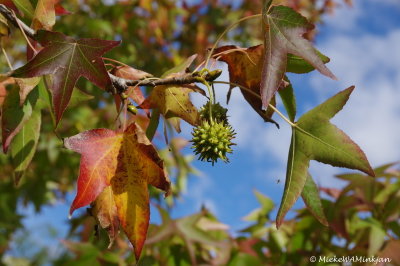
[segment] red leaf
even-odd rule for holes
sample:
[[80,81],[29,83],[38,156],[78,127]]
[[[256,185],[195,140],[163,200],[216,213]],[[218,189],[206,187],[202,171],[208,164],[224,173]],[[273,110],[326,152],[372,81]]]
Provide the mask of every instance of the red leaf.
[[111,185],[119,222],[135,250],[135,257],[139,258],[146,236],[150,218],[148,184],[163,190],[168,194],[170,186],[170,182],[165,171],[163,162],[158,155],[156,150],[139,127],[133,122],[124,132],[117,132],[106,129],[96,129],[84,132],[65,140],[66,147],[82,154],[77,194],[71,206],[70,214],[76,209],[92,202],[96,199],[106,186]]
[[54,109],[57,123],[59,122],[70,100],[73,89],[78,79],[82,76],[86,78],[101,88],[107,89],[111,86],[111,82],[101,57],[103,54],[119,44],[119,41],[111,41],[95,39],[82,39],[76,40],[60,33],[40,30],[35,37],[44,47],[34,58],[25,65],[15,70],[11,75],[15,77],[34,77],[49,74],[53,74],[53,81],[50,87],[52,94]]
[[117,156],[114,154],[118,154],[121,144],[123,136],[116,133],[115,131],[107,129],[94,129],[79,134],[64,140],[65,147],[74,151],[82,154],[80,165],[80,171],[77,183],[77,194],[70,208],[70,215],[76,209],[87,205],[94,201],[99,194],[103,191],[105,187],[109,185],[109,181],[116,171],[117,165]]
[[266,28],[264,36],[264,46],[265,46],[261,85],[261,95],[263,107],[265,110],[278,89],[284,76],[287,65],[287,57],[289,53],[303,58],[323,74],[333,79],[337,79],[325,65],[309,41],[302,37],[306,33],[314,27],[307,20],[307,19],[289,7],[283,6],[273,6],[267,13],[263,14],[263,21]]

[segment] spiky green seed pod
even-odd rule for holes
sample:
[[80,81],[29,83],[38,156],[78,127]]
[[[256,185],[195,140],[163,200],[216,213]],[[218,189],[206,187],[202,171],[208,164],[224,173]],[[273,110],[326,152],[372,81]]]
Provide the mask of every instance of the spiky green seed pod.
[[[214,103],[216,104],[211,104],[211,114],[212,120],[219,122],[223,122],[226,124],[228,123],[227,114],[227,109],[223,107],[218,103]],[[210,102],[205,103],[200,109],[200,117],[202,120],[206,120],[210,123]]]
[[220,157],[224,162],[228,162],[227,154],[232,152],[231,146],[235,145],[232,141],[236,134],[232,128],[227,122],[219,121],[211,121],[203,120],[201,125],[193,129],[192,135],[193,137],[191,141],[193,144],[192,148],[193,148],[196,155],[199,154],[199,160],[205,161],[212,162],[213,165]]

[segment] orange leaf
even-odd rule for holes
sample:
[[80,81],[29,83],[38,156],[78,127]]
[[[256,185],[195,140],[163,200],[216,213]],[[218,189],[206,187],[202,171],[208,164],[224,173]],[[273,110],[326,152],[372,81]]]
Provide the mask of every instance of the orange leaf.
[[84,132],[65,140],[66,147],[82,154],[81,161],[77,195],[72,204],[70,212],[78,208],[93,202],[106,187],[111,184],[113,196],[117,210],[117,215],[120,223],[128,238],[134,247],[136,259],[139,258],[146,236],[150,217],[149,206],[148,183],[168,193],[170,188],[170,182],[164,168],[163,162],[158,155],[157,151],[140,128],[133,123],[123,132],[118,132],[107,129],[96,129]]

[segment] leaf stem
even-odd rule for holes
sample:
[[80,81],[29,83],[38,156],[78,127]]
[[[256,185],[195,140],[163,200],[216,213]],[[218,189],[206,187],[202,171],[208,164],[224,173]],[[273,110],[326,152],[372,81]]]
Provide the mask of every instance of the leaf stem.
[[[222,84],[224,84],[236,86],[255,96],[259,98],[261,98],[260,95],[259,95],[248,88],[244,86],[240,85],[236,83],[229,82],[223,81],[213,81],[213,83]],[[274,106],[271,104],[269,104],[268,107],[272,109],[286,122],[292,127],[297,128],[297,125],[291,121]]]
[[13,70],[13,67],[5,50],[2,44],[0,44],[1,48],[2,51],[5,57],[7,63],[11,71]]
[[207,67],[209,61],[215,49],[220,41],[224,36],[224,35],[235,27],[242,22],[250,19],[262,17],[262,14],[255,14],[257,15],[253,15],[242,18],[238,20],[226,28],[219,36],[215,42],[211,50],[210,51],[206,60],[205,67]]
[[117,60],[105,57],[102,57],[103,60],[105,60],[116,63],[120,65],[130,67],[130,66],[124,63]]

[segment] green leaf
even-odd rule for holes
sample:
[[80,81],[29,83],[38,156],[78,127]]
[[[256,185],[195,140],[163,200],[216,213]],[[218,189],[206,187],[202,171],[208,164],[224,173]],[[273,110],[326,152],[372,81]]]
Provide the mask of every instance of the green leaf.
[[264,33],[264,58],[261,83],[261,95],[263,108],[266,109],[279,87],[286,71],[288,58],[288,54],[292,54],[303,58],[323,74],[333,79],[337,79],[326,66],[318,55],[310,42],[302,37],[307,32],[314,27],[302,16],[291,8],[284,6],[273,6],[267,11],[263,11]]
[[146,134],[147,138],[151,141],[153,138],[155,134],[159,124],[160,113],[158,109],[156,107],[152,112],[149,124],[146,130]]
[[[315,67],[302,58],[298,56],[291,54],[287,54],[287,67],[286,71],[288,72],[300,74],[308,73],[316,69],[315,68]],[[317,50],[315,48],[315,51],[324,64],[330,62],[330,58],[326,56]]]
[[300,195],[306,182],[308,174],[308,169],[310,160],[314,160],[334,166],[356,169],[373,176],[374,173],[364,153],[345,133],[329,122],[332,117],[343,108],[354,88],[353,86],[337,94],[315,108],[303,115],[292,129],[292,138],[288,158],[286,179],[284,192],[280,208],[277,217],[277,227],[279,227],[283,221],[284,216],[296,201]]
[[240,266],[257,265],[262,265],[262,263],[258,257],[244,253],[239,253],[235,256],[234,256],[232,260],[230,261],[228,265],[231,266]]
[[274,206],[274,202],[269,198],[258,191],[256,190],[255,189],[254,193],[256,197],[260,204],[264,214],[266,215],[273,210]]
[[69,105],[69,107],[73,107],[85,101],[88,101],[94,98],[94,96],[86,93],[81,90],[77,88],[75,88],[72,93]]
[[218,243],[214,238],[207,234],[207,232],[201,230],[197,225],[197,223],[200,219],[200,218],[204,216],[204,213],[200,212],[183,218],[182,218],[176,221],[176,225],[178,229],[184,236],[184,237],[194,241],[197,241],[201,243],[206,244],[214,245]]
[[36,104],[38,97],[38,89],[34,90],[28,95],[27,99],[24,104],[20,107],[19,89],[17,86],[13,86],[11,90],[8,93],[5,99],[2,108],[1,124],[2,128],[3,151],[6,153],[12,140],[18,133],[22,128],[25,123],[30,117],[32,114],[32,110]]
[[290,120],[293,122],[295,120],[296,112],[296,99],[295,97],[293,88],[290,82],[289,81],[289,85],[282,89],[278,91],[288,115]]
[[197,54],[194,54],[185,60],[185,61],[171,69],[162,74],[161,78],[166,78],[174,75],[175,74],[183,74],[187,68],[191,65],[197,56]]
[[24,125],[17,135],[14,138],[10,150],[13,165],[15,173],[15,184],[17,185],[24,172],[29,165],[35,153],[40,134],[41,116],[40,109],[36,107],[28,121]]
[[302,193],[302,197],[307,207],[316,219],[324,225],[327,226],[329,225],[324,213],[321,200],[319,195],[319,191],[317,186],[313,180],[310,174],[308,174],[307,177]]
[[73,89],[78,79],[82,76],[89,80],[101,88],[108,90],[112,85],[108,74],[101,57],[103,54],[119,44],[121,42],[95,39],[82,39],[76,40],[70,37],[57,32],[39,30],[35,37],[44,47],[33,59],[23,66],[13,71],[12,76],[22,78],[35,77],[50,74],[52,74],[52,80],[49,85],[52,96],[52,102],[57,123],[59,122],[71,98]]
[[22,11],[27,18],[32,19],[34,15],[34,9],[30,1],[28,0],[12,0],[16,7],[21,11]]
[[46,80],[47,82],[48,76],[44,76],[43,80],[42,78],[38,85],[39,97],[38,104],[41,109],[47,109],[50,113],[53,123],[54,126],[55,124],[55,116],[53,111],[52,104],[51,95],[46,86],[45,84]]

